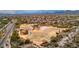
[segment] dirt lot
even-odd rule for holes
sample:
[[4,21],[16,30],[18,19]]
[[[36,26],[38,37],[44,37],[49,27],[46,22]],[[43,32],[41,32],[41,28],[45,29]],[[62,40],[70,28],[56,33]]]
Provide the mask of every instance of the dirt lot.
[[[19,36],[24,39],[27,39],[28,38],[36,44],[38,45],[45,41],[50,41],[50,37],[52,36],[56,37],[58,35],[55,33],[59,32],[63,32],[62,31],[67,29],[65,28],[59,28],[51,26],[42,26],[38,29],[34,29],[31,31],[31,35],[21,35],[19,32]],[[22,27],[26,27],[28,26],[24,26]]]

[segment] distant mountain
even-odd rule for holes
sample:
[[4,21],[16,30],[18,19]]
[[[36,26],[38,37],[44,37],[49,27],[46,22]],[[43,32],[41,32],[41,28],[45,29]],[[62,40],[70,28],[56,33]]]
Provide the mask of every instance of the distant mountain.
[[23,11],[17,11],[16,14],[79,14],[79,10],[24,10],[26,11],[21,10]]
[[0,16],[15,16],[17,14],[0,14]]
[[79,10],[67,10],[63,13],[66,14],[79,14]]
[[23,10],[25,11],[21,10],[20,11],[16,11],[16,14],[48,14],[61,13],[65,11],[63,10]]
[[[8,11],[4,11],[3,13],[0,11],[1,13],[0,13],[0,16],[28,15],[28,14],[78,14],[79,15],[79,10],[15,10],[15,13],[12,12],[13,11],[9,12],[9,10]],[[12,12],[12,13],[11,12]]]

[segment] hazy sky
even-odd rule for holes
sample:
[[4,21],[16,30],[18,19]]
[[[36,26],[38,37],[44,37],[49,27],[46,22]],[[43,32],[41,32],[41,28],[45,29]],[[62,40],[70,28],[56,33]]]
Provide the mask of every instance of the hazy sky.
[[15,14],[17,12],[13,10],[0,10],[0,13],[7,14]]
[[3,14],[34,14],[34,13],[36,14],[39,13],[37,14],[42,13],[50,13],[59,12],[63,12],[65,10],[0,10],[0,13]]

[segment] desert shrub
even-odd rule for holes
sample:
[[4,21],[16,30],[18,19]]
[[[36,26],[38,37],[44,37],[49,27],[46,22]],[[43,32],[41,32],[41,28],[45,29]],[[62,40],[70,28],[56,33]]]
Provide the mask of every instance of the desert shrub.
[[22,39],[21,41],[20,38],[18,35],[17,31],[14,31],[11,37],[11,44],[12,48],[16,48],[20,45],[19,44],[23,43]]
[[25,42],[25,44],[33,43],[29,40],[31,39],[26,39]]

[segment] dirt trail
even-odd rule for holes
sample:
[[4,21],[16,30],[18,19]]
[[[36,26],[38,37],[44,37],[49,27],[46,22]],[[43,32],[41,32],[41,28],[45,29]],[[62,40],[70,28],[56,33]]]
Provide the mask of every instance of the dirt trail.
[[68,36],[67,36],[63,38],[62,38],[60,42],[58,42],[59,47],[65,47],[63,46],[67,43],[71,43],[74,39],[73,38],[76,34],[77,36],[78,31],[79,33],[79,28],[78,26],[75,30],[75,31],[69,33]]

